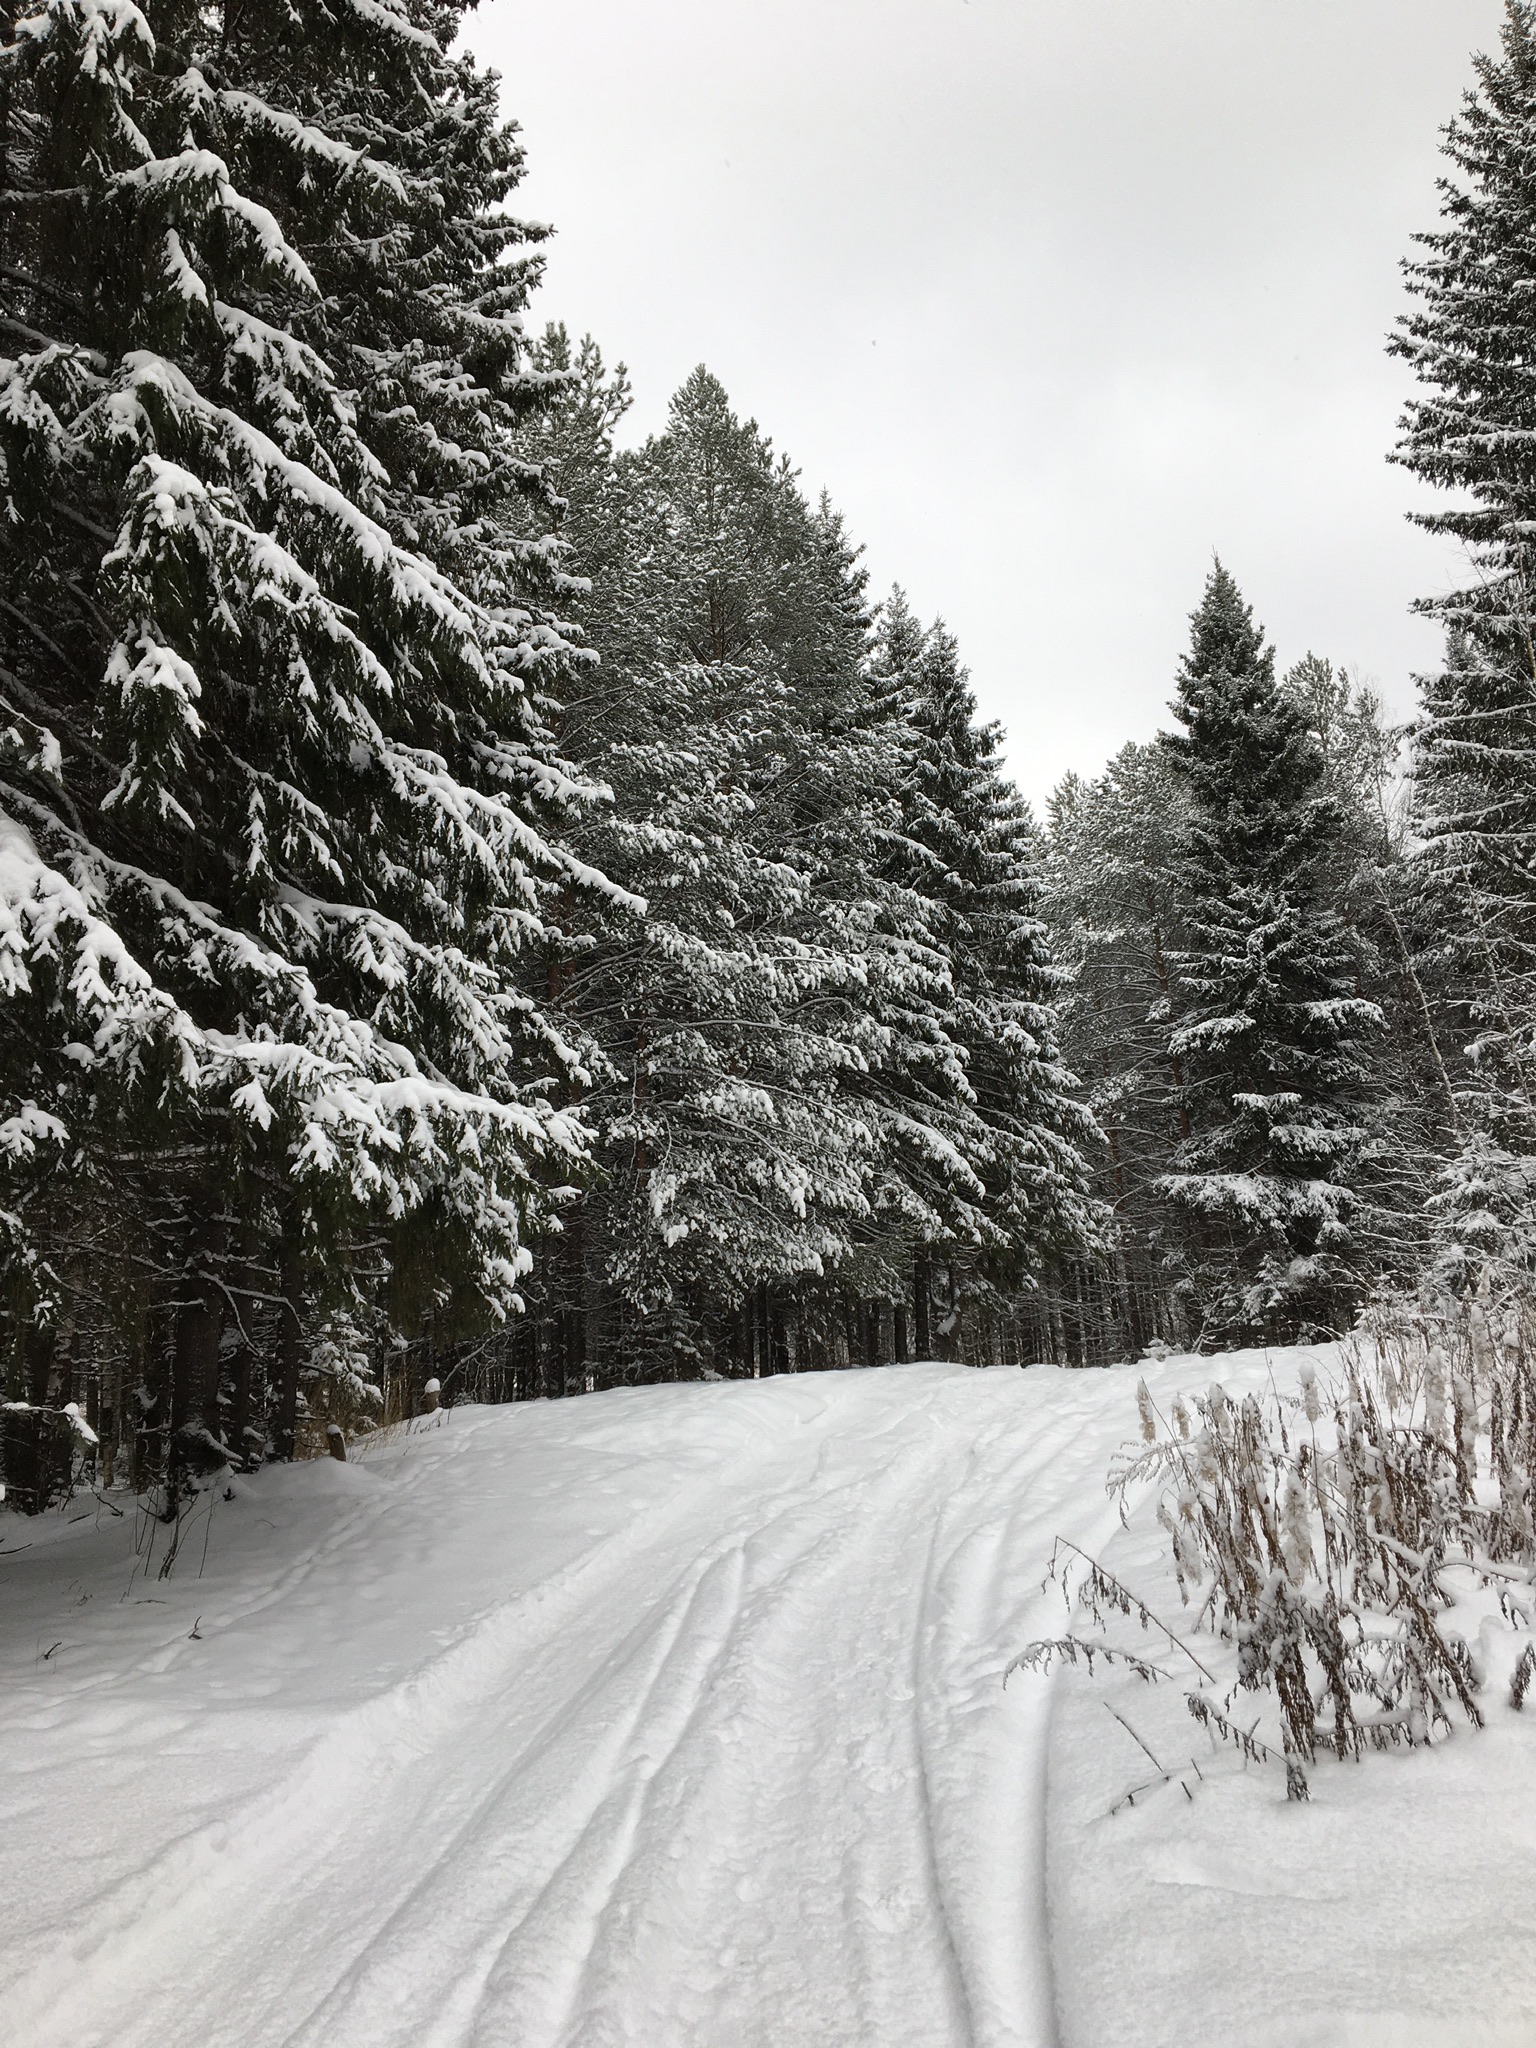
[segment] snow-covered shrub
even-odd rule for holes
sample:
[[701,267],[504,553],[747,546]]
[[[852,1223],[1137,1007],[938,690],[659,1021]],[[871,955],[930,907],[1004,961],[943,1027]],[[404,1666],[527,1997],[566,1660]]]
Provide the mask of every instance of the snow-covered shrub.
[[[1384,1305],[1368,1312],[1331,1380],[1304,1363],[1299,1391],[1231,1400],[1219,1384],[1161,1414],[1142,1381],[1137,1392],[1143,1444],[1115,1467],[1109,1485],[1123,1499],[1150,1482],[1187,1625],[1174,1629],[1098,1562],[1061,1549],[1055,1570],[1101,1633],[1033,1643],[1018,1661],[1041,1669],[1057,1658],[1128,1663],[1148,1680],[1171,1676],[1161,1663],[1120,1648],[1104,1634],[1118,1613],[1156,1632],[1197,1677],[1185,1693],[1192,1716],[1253,1759],[1284,1761],[1290,1797],[1307,1797],[1306,1767],[1323,1751],[1348,1760],[1371,1748],[1428,1744],[1462,1720],[1480,1728],[1489,1624],[1530,1628],[1533,1609],[1532,1475],[1536,1467],[1536,1306],[1529,1297],[1499,1297],[1490,1274],[1467,1300]],[[1279,1723],[1278,1742],[1267,1744],[1237,1717],[1243,1694],[1269,1695]],[[1526,1654],[1511,1676],[1511,1703],[1520,1705],[1536,1660]]]
[[1479,1293],[1484,1300],[1497,1297],[1503,1314],[1536,1300],[1536,1153],[1513,1151],[1491,1131],[1475,1129],[1465,1133],[1454,1155],[1438,1176],[1438,1185],[1428,1204],[1435,1238],[1435,1255],[1429,1278],[1432,1289],[1451,1296]]
[[66,1502],[96,1459],[99,1440],[73,1400],[60,1407],[35,1405],[23,1400],[0,1402],[0,1456],[7,1479],[0,1491],[0,1500],[27,1513],[39,1513],[55,1503]]
[[383,1341],[378,1319],[349,1308],[337,1308],[323,1319],[310,1346],[302,1378],[303,1416],[299,1431],[299,1454],[317,1456],[326,1452],[328,1431],[335,1425],[348,1437],[374,1428],[382,1411],[383,1393],[373,1374]]

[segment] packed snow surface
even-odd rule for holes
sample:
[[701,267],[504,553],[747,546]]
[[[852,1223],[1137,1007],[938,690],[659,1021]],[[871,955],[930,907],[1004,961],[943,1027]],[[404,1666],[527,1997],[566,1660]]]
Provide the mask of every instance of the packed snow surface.
[[[1148,1766],[1094,1687],[1003,1672],[1024,1641],[1062,1626],[1060,1596],[1040,1585],[1055,1536],[1133,1558],[1148,1531],[1121,1528],[1103,1473],[1135,1422],[1134,1373],[918,1367],[650,1389],[514,1408],[457,1410],[336,1462],[264,1471],[189,1525],[168,1578],[142,1524],[79,1497],[62,1518],[1,1517],[0,2031],[8,2048],[779,2048],[1107,2048],[1116,2043],[1307,2048],[1498,2048],[1536,2042],[1536,1785],[1529,1713],[1435,1751],[1315,1773],[1312,1805],[1286,1807],[1282,1779],[1210,1756],[1193,1802],[1174,1786],[1111,1818],[1106,1809]],[[1233,1389],[1261,1383],[1272,1362],[1245,1355],[1146,1368],[1158,1399],[1219,1376]],[[1169,1703],[1152,1739],[1192,1745]]]

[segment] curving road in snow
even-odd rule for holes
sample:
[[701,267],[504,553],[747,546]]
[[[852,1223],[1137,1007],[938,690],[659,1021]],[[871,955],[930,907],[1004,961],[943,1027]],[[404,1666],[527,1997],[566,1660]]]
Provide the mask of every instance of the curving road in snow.
[[38,1530],[9,1517],[0,1591],[5,1707],[0,1816],[11,1880],[0,1899],[0,2010],[10,2048],[222,2048],[490,2048],[829,2048],[1034,2048],[1055,2038],[1044,1920],[1044,1687],[1001,1683],[1006,1660],[1042,1616],[1041,1572],[1057,1531],[1091,1543],[1114,1524],[1102,1472],[1133,1411],[1127,1376],[923,1366],[732,1385],[659,1388],[514,1409],[461,1411],[354,1464],[267,1471],[186,1535],[172,1576],[135,1562],[131,1516]]

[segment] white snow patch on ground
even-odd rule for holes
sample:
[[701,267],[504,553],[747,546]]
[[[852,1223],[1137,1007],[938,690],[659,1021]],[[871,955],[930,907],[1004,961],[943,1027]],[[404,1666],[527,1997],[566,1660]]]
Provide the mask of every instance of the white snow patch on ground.
[[[0,1518],[0,1841],[0,2036],[16,2048],[950,2048],[1092,2048],[1170,2042],[1285,2048],[1496,2048],[1536,2041],[1530,1850],[1536,1847],[1536,1773],[1526,1717],[1436,1752],[1316,1774],[1312,1806],[1286,1808],[1281,1785],[1218,1760],[1192,1806],[1176,1789],[1108,1822],[1102,1814],[1142,1761],[1090,1688],[1001,1673],[1022,1642],[1060,1627],[1059,1597],[1040,1586],[1053,1537],[1135,1550],[1101,1484],[1112,1452],[1134,1427],[1134,1374],[916,1366],[739,1384],[655,1388],[504,1409],[461,1409],[354,1462],[267,1470],[187,1534],[171,1578],[135,1560],[134,1527],[79,1499],[62,1519]],[[1267,1367],[1253,1354],[1148,1367],[1152,1388],[1258,1384]]]

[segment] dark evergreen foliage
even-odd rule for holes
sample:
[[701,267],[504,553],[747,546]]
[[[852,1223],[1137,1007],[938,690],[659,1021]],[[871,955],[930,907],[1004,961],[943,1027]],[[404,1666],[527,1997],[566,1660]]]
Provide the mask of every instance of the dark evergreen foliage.
[[1441,182],[1441,225],[1420,238],[1423,254],[1404,268],[1415,301],[1392,345],[1415,372],[1420,389],[1406,410],[1396,460],[1456,497],[1419,520],[1465,543],[1475,574],[1465,587],[1422,602],[1448,629],[1445,664],[1422,682],[1423,712],[1413,743],[1415,795],[1437,928],[1426,965],[1441,992],[1458,1102],[1462,1155],[1443,1193],[1451,1267],[1473,1273],[1498,1242],[1523,1261],[1530,1238],[1536,1147],[1536,585],[1536,463],[1536,369],[1529,344],[1530,298],[1536,275],[1536,11],[1524,0],[1509,0],[1499,56],[1476,59],[1476,83],[1445,135],[1452,175]]
[[1189,1301],[1177,1290],[1178,1270],[1172,1256],[1176,1236],[1163,1186],[1177,1142],[1191,1133],[1184,1064],[1170,1042],[1177,929],[1177,857],[1187,796],[1165,748],[1156,745],[1125,747],[1095,781],[1070,776],[1054,794],[1050,814],[1047,908],[1054,937],[1069,978],[1061,1017],[1066,1050],[1105,1137],[1098,1152],[1100,1186],[1115,1219],[1111,1260],[1096,1276],[1112,1324],[1126,1349],[1138,1352],[1149,1343],[1187,1345],[1194,1337]]
[[1336,1327],[1350,1294],[1353,1195],[1368,1080],[1366,1044],[1383,1023],[1378,1006],[1361,996],[1350,935],[1325,894],[1329,848],[1343,822],[1326,788],[1323,755],[1295,702],[1277,685],[1272,654],[1230,575],[1218,564],[1210,575],[1179,676],[1174,710],[1183,729],[1164,742],[1188,797],[1176,867],[1180,944],[1169,1046],[1185,1068],[1179,1100],[1189,1115],[1164,1186],[1189,1219],[1188,1273],[1203,1329],[1213,1333]]
[[1428,1174],[1405,1170],[1401,1139],[1408,1127],[1439,1135],[1444,1091],[1423,1111],[1422,989],[1403,950],[1410,914],[1390,793],[1394,743],[1374,700],[1312,656],[1278,681],[1271,652],[1230,576],[1218,564],[1210,578],[1178,676],[1178,730],[1122,753],[1098,782],[1068,781],[1053,802],[1050,906],[1073,982],[1064,1017],[1067,1047],[1106,1135],[1099,1182],[1117,1217],[1116,1242],[1100,1282],[1130,1343],[1205,1344],[1344,1327],[1367,1288],[1423,1250]]
[[574,1059],[515,979],[551,891],[595,885],[555,836],[581,793],[552,751],[539,703],[570,656],[556,616],[561,576],[508,494],[536,483],[513,429],[546,382],[521,368],[522,232],[500,209],[520,164],[488,80],[443,53],[460,8],[337,2],[311,11],[296,41],[290,9],[51,2],[18,9],[3,52],[5,336],[0,452],[9,515],[0,534],[0,894],[7,1004],[0,1068],[7,1308],[41,1362],[27,1372],[35,1402],[104,1351],[116,1423],[129,1399],[173,1478],[294,1433],[300,1364],[363,1395],[382,1346],[436,1318],[507,1314],[549,1183],[570,1177],[584,1140],[549,1094]]
[[536,1313],[514,1342],[519,1383],[554,1386],[691,1370],[749,1370],[992,1342],[1047,1252],[1082,1237],[1090,1211],[1077,1146],[1086,1127],[1058,1065],[1049,1005],[1056,991],[1034,902],[1040,849],[982,731],[948,636],[920,628],[897,598],[873,626],[857,556],[830,507],[806,503],[792,470],[702,368],[675,395],[666,432],[631,454],[612,446],[628,393],[594,347],[551,332],[541,360],[577,374],[541,430],[550,470],[569,502],[564,532],[594,584],[581,616],[602,664],[565,709],[562,744],[616,799],[592,820],[587,855],[649,903],[643,921],[595,907],[572,916],[553,972],[571,1034],[591,1044],[592,1085],[582,1104],[596,1126],[603,1176],[546,1260]]
[[326,0],[296,17],[270,0],[26,0],[0,13],[0,1360],[0,1452],[14,1499],[43,1505],[98,1434],[171,1513],[225,1464],[295,1454],[315,1424],[401,1412],[430,1374],[454,1397],[563,1393],[625,1380],[802,1369],[924,1356],[1077,1360],[1343,1329],[1370,1291],[1415,1276],[1491,1299],[1488,1271],[1536,1264],[1536,396],[1528,304],[1536,274],[1536,4],[1509,0],[1504,38],[1448,132],[1442,219],[1407,272],[1415,304],[1392,345],[1418,378],[1396,459],[1458,497],[1423,523],[1466,544],[1475,575],[1427,605],[1448,631],[1414,736],[1411,804],[1375,697],[1311,654],[1284,676],[1231,576],[1214,567],[1177,678],[1176,729],[1058,790],[1044,834],[1007,776],[950,634],[894,595],[878,605],[844,524],[701,365],[643,446],[620,446],[629,380],[557,327],[531,347],[521,326],[545,237],[507,211],[523,161],[493,78],[453,51],[465,0]]

